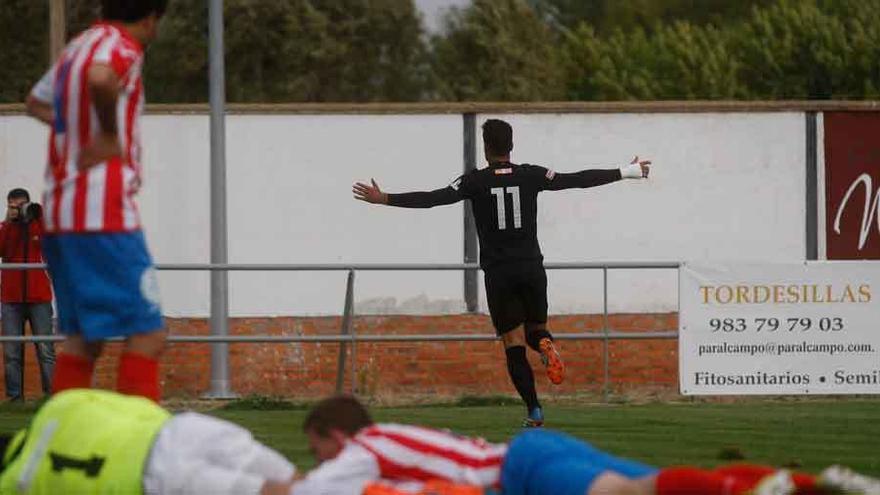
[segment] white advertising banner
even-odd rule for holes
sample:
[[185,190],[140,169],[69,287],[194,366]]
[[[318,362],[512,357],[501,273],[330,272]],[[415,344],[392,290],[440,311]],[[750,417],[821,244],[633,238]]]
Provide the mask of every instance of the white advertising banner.
[[819,262],[810,263],[736,264],[683,264],[680,276],[680,327],[679,348],[681,393],[687,395],[793,394],[880,394],[880,262]]

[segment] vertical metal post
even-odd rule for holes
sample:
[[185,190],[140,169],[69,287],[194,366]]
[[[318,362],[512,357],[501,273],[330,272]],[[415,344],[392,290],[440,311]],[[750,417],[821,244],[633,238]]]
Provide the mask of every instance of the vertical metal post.
[[66,32],[66,0],[49,0],[49,8],[50,12],[49,25],[49,58],[53,63],[57,58],[65,46]]
[[[223,0],[209,0],[209,72],[210,114],[210,166],[211,172],[210,183],[211,237],[210,258],[212,263],[228,263],[227,236],[226,159],[225,152],[225,85]],[[215,270],[210,273],[211,301],[210,320],[211,334],[217,336],[228,336],[228,273],[222,270]],[[212,398],[227,398],[232,396],[229,379],[228,343],[216,343],[212,345],[211,366],[211,384],[208,396]]]
[[608,293],[608,268],[603,266],[603,341],[603,401],[608,402],[609,398],[610,372],[609,339]]
[[[355,271],[351,270],[348,271],[341,332],[342,335],[351,335],[352,332],[354,287]],[[345,375],[345,366],[347,346],[346,342],[340,342],[336,386],[336,393],[341,394],[343,390]],[[352,394],[355,390],[355,383],[356,379],[353,366],[352,375]],[[352,345],[354,350],[354,341]]]
[[806,223],[805,228],[806,238],[805,242],[806,248],[805,256],[807,260],[818,260],[818,198],[819,194],[818,187],[818,146],[817,112],[806,112],[806,186],[805,194],[806,202]]
[[[681,274],[685,266],[684,262],[680,262],[677,271],[677,314],[676,312],[677,318],[678,328],[676,345],[678,353],[678,366],[680,371],[681,367],[681,359],[682,355],[681,348],[681,344],[682,332],[688,330],[682,326],[681,307],[681,301],[682,297],[681,290]],[[679,393],[682,394],[682,386],[681,373],[679,372]]]
[[357,355],[357,341],[354,340],[356,332],[354,324],[355,311],[354,310],[354,288],[355,272],[351,270],[351,278],[346,291],[351,293],[347,295],[347,304],[346,306],[348,317],[346,321],[345,317],[343,322],[346,332],[352,336],[351,348],[349,353],[351,362],[351,373],[352,377],[351,386],[351,394],[354,395],[358,392],[357,382],[358,378]]
[[[476,114],[466,112],[463,116],[463,172],[467,173],[476,169]],[[467,200],[464,205],[464,263],[476,263],[478,259],[478,242],[476,228],[471,203]],[[468,313],[474,313],[478,312],[478,272],[474,270],[464,270],[464,296]]]

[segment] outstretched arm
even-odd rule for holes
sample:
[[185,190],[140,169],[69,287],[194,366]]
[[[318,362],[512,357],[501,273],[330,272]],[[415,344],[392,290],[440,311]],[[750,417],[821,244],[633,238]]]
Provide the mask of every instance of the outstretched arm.
[[431,191],[391,194],[383,192],[375,181],[371,178],[371,184],[359,183],[354,184],[352,191],[355,199],[370,203],[409,208],[430,208],[436,206],[452,204],[463,199],[461,193],[451,186]]
[[54,114],[52,105],[39,99],[32,95],[28,95],[26,102],[26,109],[28,114],[47,125],[53,125]]
[[53,124],[54,116],[54,110],[52,106],[53,93],[52,82],[55,71],[54,66],[46,72],[34,86],[28,95],[25,102],[28,115],[50,126]]
[[561,190],[575,188],[588,188],[603,185],[623,179],[639,179],[648,177],[651,162],[646,160],[640,161],[637,156],[629,165],[616,169],[594,169],[571,173],[556,173],[548,177],[549,181],[546,190]]

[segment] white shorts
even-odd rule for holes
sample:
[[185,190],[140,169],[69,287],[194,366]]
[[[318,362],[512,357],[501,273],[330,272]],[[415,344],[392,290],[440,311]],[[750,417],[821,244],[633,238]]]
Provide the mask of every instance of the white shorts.
[[186,495],[201,494],[224,495],[258,495],[265,481],[288,482],[296,472],[295,466],[278,453],[256,441],[247,430],[229,422],[197,413],[184,413],[175,416],[166,423],[160,431],[153,445],[145,467],[143,480],[145,493],[151,495]]

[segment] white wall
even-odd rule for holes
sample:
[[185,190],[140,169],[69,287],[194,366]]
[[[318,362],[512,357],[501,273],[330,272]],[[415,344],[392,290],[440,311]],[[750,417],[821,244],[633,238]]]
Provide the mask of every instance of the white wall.
[[[654,161],[650,180],[617,183],[594,189],[543,193],[539,201],[539,234],[546,261],[610,261],[754,260],[777,261],[803,260],[805,249],[805,119],[802,113],[776,113],[772,114],[592,114],[484,116],[477,122],[494,117],[506,119],[514,126],[514,162],[539,164],[561,172],[618,166],[638,156]],[[677,308],[677,271],[611,271],[609,277],[609,310],[614,311],[669,311]],[[551,312],[569,313],[602,311],[601,271],[559,271],[550,273],[548,292]]]
[[[230,179],[230,260],[243,263],[272,262],[310,263],[333,262],[461,262],[463,241],[461,205],[422,211],[382,208],[353,200],[351,189],[354,180],[367,181],[373,176],[387,191],[443,187],[462,173],[462,117],[456,116],[236,116],[228,120]],[[275,314],[286,312],[339,313],[343,305],[345,274],[236,273],[230,276],[232,313]],[[415,312],[446,304],[461,311],[461,273],[422,274],[361,273],[357,279],[357,301],[364,311],[374,299],[391,298],[383,303],[388,311],[400,312],[399,305],[414,305]],[[411,301],[420,297],[426,300],[421,304]]]
[[5,196],[9,189],[16,187],[24,187],[30,191],[32,199],[36,200],[42,191],[43,175],[45,168],[45,150],[47,143],[48,135],[43,126],[32,119],[21,116],[0,116],[0,191],[5,202]]
[[[514,161],[536,163],[562,171],[621,164],[636,154],[655,161],[651,181],[615,184],[592,190],[542,194],[538,229],[547,261],[733,259],[786,261],[804,258],[804,119],[801,113],[784,114],[685,114],[507,115],[515,130]],[[349,191],[353,181],[374,177],[390,192],[442,187],[462,172],[462,119],[460,115],[363,116],[355,115],[232,115],[227,118],[230,263],[402,262],[458,262],[462,260],[462,205],[426,210],[390,209],[354,202]],[[208,117],[203,115],[151,115],[144,118],[146,184],[139,201],[150,246],[158,263],[209,261],[209,186]],[[232,315],[338,314],[342,308],[345,274],[233,273],[230,277]],[[363,313],[443,313],[463,310],[461,273],[426,273],[359,273],[357,280],[357,310]],[[0,178],[3,186],[40,190],[47,131],[23,116],[0,116]],[[675,309],[676,272],[611,272],[610,308],[615,311],[654,311]],[[558,313],[601,310],[601,272],[553,272],[550,276],[551,310]],[[168,315],[206,315],[210,293],[207,273],[162,273],[163,302]]]

